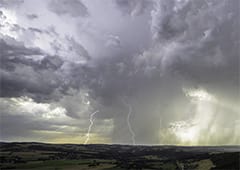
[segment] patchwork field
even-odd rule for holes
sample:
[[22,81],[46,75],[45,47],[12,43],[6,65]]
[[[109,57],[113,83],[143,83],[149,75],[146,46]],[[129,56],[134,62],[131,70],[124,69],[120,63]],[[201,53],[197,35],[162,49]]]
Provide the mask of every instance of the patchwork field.
[[27,143],[6,143],[2,142],[0,145],[0,169],[3,170],[7,169],[28,170],[28,169],[35,170],[83,170],[87,169],[96,170],[117,170],[132,169],[141,170],[146,169],[173,170],[177,169],[182,170],[206,170],[210,169],[215,170],[240,170],[240,150],[239,146],[200,147],[191,147],[169,146],[147,146],[113,145],[86,145],[64,144]]

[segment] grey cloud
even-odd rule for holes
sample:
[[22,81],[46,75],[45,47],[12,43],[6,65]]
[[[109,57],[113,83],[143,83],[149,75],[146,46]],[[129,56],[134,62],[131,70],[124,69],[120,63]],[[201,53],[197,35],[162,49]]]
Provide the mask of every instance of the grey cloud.
[[[55,70],[61,66],[61,60],[50,56],[47,58],[45,58],[45,54],[37,48],[27,48],[22,44],[12,39],[5,41],[1,39],[0,47],[1,49],[1,96],[7,97],[12,96],[12,97],[16,96],[20,96],[26,93],[32,93],[34,96],[38,94],[41,95],[41,94],[49,95],[49,92],[53,91],[54,87],[58,86],[50,81],[57,83],[56,77],[53,72]],[[43,58],[41,61],[33,59],[38,57]],[[48,78],[43,75],[48,74]]]
[[69,45],[69,51],[76,51],[76,54],[80,57],[82,57],[86,59],[86,60],[90,60],[91,59],[90,55],[89,55],[87,50],[79,43],[72,37],[66,37],[67,41],[67,42]]
[[[34,130],[49,130],[49,124],[44,123],[36,120],[32,120],[31,118],[22,116],[23,115],[8,115],[1,112],[1,140],[6,140],[20,138],[26,138],[32,135]],[[14,126],[8,126],[9,124],[13,125],[14,123]]]
[[38,17],[38,15],[34,14],[26,14],[26,17],[31,20],[37,19]]
[[1,39],[0,41],[1,45],[0,43],[1,52],[0,56],[2,59],[5,58],[9,58],[10,56],[15,57],[13,56],[18,56],[22,57],[28,55],[40,55],[42,54],[40,50],[40,49],[35,48],[29,49],[25,47],[24,46],[21,42],[18,42],[13,39],[14,38],[6,37],[6,39]]
[[[0,103],[1,113],[1,121],[0,119],[1,125],[1,139],[4,140],[15,140],[18,138],[22,138],[20,139],[26,138],[32,135],[34,135],[35,131],[52,131],[57,130],[56,125],[67,125],[74,126],[74,124],[72,120],[72,124],[68,122],[61,122],[50,120],[46,120],[41,117],[44,114],[51,111],[51,108],[40,107],[42,105],[38,105],[39,109],[34,110],[34,104],[36,108],[36,103],[30,103],[33,104],[27,108],[21,108],[21,107],[17,101],[13,101],[12,99],[6,98],[5,100],[1,98],[1,105]],[[30,108],[28,108],[32,106],[33,108],[30,113],[26,110]],[[36,135],[36,137],[41,138],[40,136]],[[14,126],[7,126],[9,125],[13,125],[14,123]]]
[[[190,1],[156,1],[157,5],[152,14],[152,28],[154,41],[154,46],[148,51],[137,57],[125,56],[118,57],[98,62],[97,73],[101,72],[99,79],[96,84],[91,84],[90,88],[92,88],[96,95],[102,97],[106,105],[112,106],[116,103],[119,103],[118,97],[127,95],[130,101],[140,100],[141,97],[146,98],[145,91],[149,94],[152,89],[156,94],[156,91],[160,91],[159,96],[162,96],[162,104],[175,99],[181,101],[185,98],[181,88],[189,85],[196,88],[203,87],[218,97],[227,97],[235,106],[239,101],[239,53],[238,49],[239,43],[239,39],[238,8],[238,1],[232,1],[214,2],[208,5],[206,2]],[[175,114],[169,114],[174,112],[172,109],[162,105],[160,113],[166,122],[174,121]],[[156,136],[152,133],[151,138],[142,136],[140,130],[139,135],[139,141],[153,143]],[[116,118],[116,129],[120,128],[124,122],[121,118]],[[152,126],[147,129],[147,125],[145,129],[156,133],[157,127]],[[152,110],[155,106],[150,109],[143,112],[146,113],[152,113],[151,118],[155,115]],[[120,109],[115,108],[114,114],[122,113],[123,107]],[[138,116],[146,120],[146,115],[137,112]],[[163,81],[168,85],[166,88],[161,88]],[[122,73],[118,65],[122,65],[124,68]],[[143,127],[136,123],[136,129]],[[183,110],[181,119],[184,119],[185,114]],[[127,129],[121,129],[124,131],[119,133],[125,134]],[[154,101],[148,99],[145,104]],[[170,95],[171,90],[175,90],[174,94]],[[166,79],[163,77],[168,77],[173,80]],[[172,83],[172,89],[168,86]],[[139,96],[135,100],[134,96]],[[159,122],[155,122],[158,127]],[[166,91],[165,95],[161,94]]]
[[[193,104],[190,98],[185,93],[183,88],[198,90],[202,88],[218,99],[219,103],[209,103],[204,111],[210,115],[209,119],[215,117],[210,128],[236,130],[237,126],[230,125],[234,119],[239,119],[238,111],[239,93],[239,26],[238,22],[239,14],[238,0],[226,1],[200,1],[196,0],[190,1],[185,0],[179,1],[170,0],[160,1],[132,1],[118,0],[114,3],[122,12],[139,17],[131,18],[125,14],[116,27],[112,27],[110,22],[107,30],[96,31],[97,36],[105,40],[106,35],[115,35],[110,37],[107,47],[97,41],[95,46],[91,46],[92,41],[82,36],[77,37],[66,35],[63,39],[55,26],[51,33],[37,27],[27,28],[31,31],[41,35],[49,34],[51,40],[46,41],[55,52],[54,56],[36,48],[31,48],[2,40],[0,45],[2,62],[1,68],[3,96],[8,97],[28,96],[39,102],[54,102],[67,110],[67,115],[72,118],[85,121],[87,127],[88,116],[92,111],[100,110],[96,117],[96,121],[108,119],[113,120],[113,124],[111,137],[113,143],[130,143],[131,139],[126,120],[128,109],[122,102],[122,98],[132,105],[133,110],[131,120],[132,127],[136,135],[137,143],[142,144],[173,143],[181,142],[176,136],[169,134],[171,129],[170,125],[180,121],[189,122],[199,114],[198,104]],[[81,11],[83,7],[75,5],[81,1],[66,1],[53,5],[56,1],[52,1],[49,8],[54,12],[60,15],[70,14],[69,17],[86,16],[87,8],[84,15]],[[216,144],[218,138],[223,143],[239,143],[238,135],[227,130],[221,138],[209,132],[208,140],[199,139],[200,143]],[[82,93],[88,92],[91,103],[89,107],[82,102]],[[96,48],[100,51],[98,55],[90,55]],[[92,19],[94,23],[100,24],[103,22]],[[228,105],[229,103],[238,109],[234,110]],[[101,25],[93,28],[97,30],[102,29]],[[115,45],[119,48],[109,48],[109,46]],[[231,112],[231,117],[224,117]],[[234,138],[223,139],[232,135]],[[42,56],[38,61],[33,59]],[[78,30],[77,34],[85,34]],[[206,133],[204,129],[200,134]],[[78,38],[84,41],[77,41]]]
[[117,8],[118,6],[123,13],[124,14],[128,14],[132,16],[137,16],[145,12],[151,5],[152,1],[150,0],[130,0],[132,1],[124,0],[114,0],[115,4],[116,2]]
[[64,15],[68,14],[73,17],[84,16],[90,15],[88,14],[88,10],[84,4],[79,0],[51,0],[51,2],[49,4],[49,8],[55,13],[59,15]]
[[120,47],[121,46],[121,42],[118,36],[109,35],[108,38],[107,43],[106,41],[106,46],[111,47],[111,46],[114,47]]
[[[196,84],[203,83],[218,83],[217,86],[224,82],[228,76],[233,82],[228,82],[236,85],[233,86],[238,86],[238,79],[239,51],[236,49],[239,44],[239,28],[239,24],[237,24],[238,16],[238,1],[230,1],[216,2],[212,4],[208,4],[204,1],[200,2],[191,1],[187,1],[183,4],[179,4],[175,1],[156,1],[157,3],[156,9],[152,13],[152,23],[153,37],[158,39],[156,48],[150,52],[150,57],[155,62],[152,66],[158,67],[159,62],[162,71],[170,71],[187,79],[196,82]],[[175,17],[181,18],[181,23],[177,23],[180,22]],[[199,13],[196,9],[200,9]],[[143,57],[144,59],[149,60]]]
[[153,37],[162,41],[170,39],[174,37],[176,38],[176,36],[183,33],[187,29],[187,25],[186,21],[184,17],[186,16],[186,11],[191,11],[186,9],[188,7],[188,3],[183,5],[185,6],[181,7],[181,10],[176,10],[176,4],[182,2],[177,2],[173,0],[169,0],[171,1],[155,1],[155,4],[154,9],[151,14],[152,16],[152,21],[151,28],[153,32]]
[[9,0],[11,1],[7,0],[1,0],[0,3],[0,7],[15,7],[20,6],[23,2],[24,4],[24,0]]
[[[64,108],[53,103],[38,103],[27,97],[22,97],[20,98],[1,98],[0,100],[1,120],[0,118],[1,126],[1,131],[0,135],[2,140],[22,140],[27,141],[36,140],[40,141],[49,140],[53,140],[57,138],[63,138],[67,136],[77,136],[81,139],[84,140],[87,129],[89,123],[87,115],[81,119],[77,119],[67,116]],[[109,136],[109,129],[104,129],[106,124],[110,127],[112,125],[104,120],[96,120],[95,125],[99,128],[93,128],[93,133],[98,133],[104,136]],[[60,132],[63,136],[57,136]],[[7,126],[15,124],[13,126]]]
[[[15,40],[16,39],[6,36],[2,35],[2,39],[0,40],[1,58],[1,96],[6,97],[14,97],[24,95],[30,96],[31,97],[38,101],[57,99],[59,99],[60,95],[67,92],[68,89],[71,88],[79,89],[80,85],[78,79],[75,80],[73,72],[75,68],[81,71],[81,64],[75,63],[84,60],[89,60],[90,58],[88,53],[82,45],[75,41],[75,39],[67,37],[64,39],[67,43],[67,50],[71,52],[69,59],[58,55],[50,55],[46,52],[38,48],[32,47],[26,47],[23,42]],[[57,42],[59,40],[57,38],[58,34],[54,33],[48,31],[30,27],[26,29],[19,26],[18,25],[19,29],[13,30],[17,33],[20,31],[25,33],[29,32],[34,34],[54,36]],[[58,45],[53,43],[49,45],[56,50],[58,49],[62,50],[62,48],[55,45]],[[72,68],[64,67],[67,65],[72,65]],[[71,55],[74,57],[70,59]]]

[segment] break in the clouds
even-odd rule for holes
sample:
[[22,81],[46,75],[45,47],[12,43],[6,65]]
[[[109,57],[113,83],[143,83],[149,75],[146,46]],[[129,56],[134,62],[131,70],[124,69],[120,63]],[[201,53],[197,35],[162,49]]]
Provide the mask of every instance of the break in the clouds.
[[14,0],[10,1],[0,0],[0,51],[1,63],[0,67],[1,85],[0,111],[1,115],[1,140],[8,141],[31,141],[75,143],[116,143],[139,144],[172,144],[197,145],[240,144],[240,136],[238,132],[240,128],[239,63],[239,0],[207,0],[203,1],[195,0],[90,0],[48,0],[42,1],[22,0]]

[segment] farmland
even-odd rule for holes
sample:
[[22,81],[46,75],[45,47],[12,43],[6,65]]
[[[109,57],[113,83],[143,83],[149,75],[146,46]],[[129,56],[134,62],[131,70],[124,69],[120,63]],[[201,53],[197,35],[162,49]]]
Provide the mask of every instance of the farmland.
[[126,145],[109,145],[99,144],[89,145],[67,144],[57,144],[35,143],[8,143],[2,142],[0,145],[0,170],[10,169],[25,170],[29,169],[36,170],[73,170],[78,169],[85,170],[83,169],[100,170],[115,170],[134,169],[138,170],[143,169],[158,169],[169,170],[180,169],[178,170],[187,169],[194,169],[198,170],[203,169],[211,169],[215,170],[224,169],[230,169],[235,170],[239,169],[240,151],[239,146],[195,147],[169,146],[162,146]]

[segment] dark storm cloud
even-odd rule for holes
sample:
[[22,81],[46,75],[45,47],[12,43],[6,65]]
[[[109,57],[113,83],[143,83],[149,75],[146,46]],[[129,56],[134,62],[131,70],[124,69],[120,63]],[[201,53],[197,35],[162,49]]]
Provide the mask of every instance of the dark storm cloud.
[[[187,99],[182,91],[182,87],[204,88],[218,97],[230,100],[235,106],[239,101],[239,24],[238,20],[239,16],[239,8],[238,1],[211,2],[203,1],[200,2],[196,1],[155,1],[155,5],[152,13],[152,23],[151,27],[154,41],[154,45],[148,50],[141,55],[134,57],[127,54],[111,58],[107,60],[98,61],[95,71],[92,75],[96,76],[93,82],[88,86],[96,95],[102,99],[104,105],[108,107],[112,106],[116,109],[109,114],[123,114],[124,106],[119,107],[115,107],[121,105],[120,96],[127,96],[130,102],[144,100],[143,104],[134,110],[145,107],[148,108],[149,103],[153,102],[153,105],[144,111],[132,111],[144,120],[148,117],[152,117],[156,116],[151,127],[147,126],[144,128],[148,133],[155,132],[159,125],[159,120],[162,116],[166,122],[173,121],[177,121],[182,116],[177,117],[171,108],[175,100],[187,103]],[[152,133],[151,138],[141,135],[141,130],[137,136],[142,143],[155,143],[157,137]],[[114,115],[112,116],[116,119],[115,123],[116,133],[121,127],[124,121]],[[137,129],[143,127],[143,124],[136,123],[137,116],[133,118],[132,124]],[[160,110],[159,116],[152,112],[153,109]],[[158,95],[155,100],[162,101],[158,103],[154,100],[154,93]],[[128,2],[120,2],[121,5],[128,5]],[[146,100],[149,94],[151,100]],[[126,134],[124,128],[122,134]],[[172,87],[168,86],[172,83]],[[124,140],[124,136],[120,139]]]
[[[45,141],[51,140],[55,142],[60,142],[55,139],[60,138],[64,138],[68,139],[70,136],[75,137],[79,140],[84,141],[85,137],[84,134],[86,133],[89,122],[84,120],[74,119],[66,115],[66,111],[63,107],[48,103],[38,103],[27,97],[21,97],[19,98],[0,98],[0,104],[1,116],[0,123],[1,131],[0,135],[2,140],[13,141],[17,140],[24,141]],[[106,128],[104,126],[105,122],[103,122],[96,120],[95,124],[99,125],[98,126],[97,132],[103,136],[109,135],[107,131],[101,131],[102,128]],[[8,126],[13,124],[15,126]]]
[[[129,109],[124,102],[132,106],[132,114],[130,120],[133,130],[136,134],[136,143],[147,144],[166,142],[183,142],[175,136],[168,136],[169,130],[181,121],[190,122],[188,127],[194,126],[191,120],[198,120],[201,135],[206,132],[205,127],[220,129],[228,128],[236,130],[237,126],[228,127],[234,118],[238,119],[239,85],[239,4],[237,0],[225,1],[169,0],[153,1],[135,0],[131,1],[121,0],[114,0],[115,8],[130,15],[121,15],[106,5],[106,9],[97,6],[89,11],[81,1],[60,0],[62,1],[52,1],[47,5],[52,12],[71,18],[79,19],[78,27],[83,27],[77,30],[76,34],[70,31],[68,35],[60,29],[65,25],[57,20],[51,31],[33,26],[24,29],[39,35],[40,47],[28,47],[16,41],[7,41],[2,38],[0,42],[2,97],[14,97],[27,96],[39,102],[57,102],[54,104],[66,108],[66,114],[70,117],[88,122],[88,114],[98,109],[97,120],[113,119],[112,136],[112,142],[119,143],[129,143],[131,136],[126,125],[126,119]],[[182,88],[193,90],[203,89],[208,92],[202,96],[212,95],[220,101],[209,101],[204,108],[201,102],[197,103],[191,102],[195,96],[188,95]],[[233,134],[229,140],[221,138],[221,142],[239,142],[239,135]],[[218,136],[209,133],[207,142],[216,144]],[[92,18],[88,13],[105,16],[104,20]],[[200,114],[206,114],[203,123],[197,119]],[[86,16],[87,23],[82,22],[77,16]],[[70,20],[67,28],[74,30]],[[84,96],[89,100],[89,105],[84,103]],[[226,113],[231,113],[231,117],[225,118]],[[228,136],[233,133],[227,132],[223,136]],[[6,120],[17,121],[10,117]],[[110,10],[114,15],[107,15]],[[91,32],[93,40],[88,37]],[[34,19],[37,23],[40,17]],[[86,26],[87,30],[80,32]],[[87,7],[92,6],[89,1]],[[199,141],[204,142],[199,137]]]
[[[184,79],[191,81],[195,84],[210,82],[220,84],[225,81],[226,77],[230,76],[234,86],[238,86],[238,52],[237,47],[239,39],[237,38],[239,33],[237,27],[239,27],[237,22],[238,12],[237,1],[220,3],[207,4],[206,2],[184,1],[178,3],[175,1],[156,1],[155,8],[152,13],[152,24],[153,38],[155,38],[155,45],[148,51],[142,55],[134,57],[127,54],[115,54],[116,56],[108,59],[100,60],[94,68],[88,68],[92,71],[86,73],[90,79],[95,81],[89,83],[88,87],[92,88],[95,93],[100,96],[111,101],[119,96],[130,95],[135,91],[139,92],[138,88],[144,90],[142,87],[150,88],[149,84],[158,86],[156,82],[162,81],[160,75],[165,74],[172,76],[179,76]],[[211,7],[216,7],[215,15],[211,15]],[[130,2],[120,1],[120,5],[126,5]],[[192,16],[192,14],[200,7],[201,11]],[[195,24],[202,21],[201,26]],[[217,15],[221,10],[224,14]],[[204,26],[204,22],[210,23]],[[225,13],[229,14],[226,17]],[[149,56],[144,56],[148,54],[149,52]],[[223,8],[220,10],[217,8]],[[143,57],[143,62],[141,61]]]
[[[1,140],[8,140],[12,138],[17,138],[21,137],[22,138],[30,136],[33,132],[31,131],[38,130],[50,130],[49,125],[49,123],[39,122],[38,120],[34,120],[30,117],[24,117],[21,115],[14,115],[4,114],[2,110],[1,115]],[[8,126],[9,124],[13,125],[15,126]]]
[[37,19],[38,17],[38,15],[34,14],[27,14],[26,17],[31,20]]
[[[49,104],[38,104],[32,101],[27,98],[22,98],[20,103],[19,100],[8,99],[4,100],[1,99],[1,105],[0,103],[1,113],[1,140],[13,140],[26,138],[30,136],[35,135],[36,131],[59,131],[61,130],[57,126],[65,125],[70,126],[75,126],[74,119],[69,122],[68,117],[64,117],[65,121],[58,120],[60,119],[58,118],[64,116],[64,112],[58,111],[57,113],[54,107],[49,107]],[[55,117],[53,118],[47,115],[53,116],[48,112],[55,112]],[[21,106],[23,103],[28,105],[28,108],[23,107]],[[13,126],[7,126],[9,125],[15,125]],[[39,135],[38,138],[42,138]]]
[[122,14],[128,14],[132,16],[137,16],[143,13],[148,9],[149,9],[152,4],[152,1],[150,0],[130,0],[132,1],[126,0],[114,0],[114,1],[119,9],[124,13]]
[[[156,8],[152,14],[153,18],[152,23],[153,36],[158,39],[159,43],[158,47],[164,51],[157,56],[165,69],[169,70],[199,85],[202,83],[205,84],[214,84],[214,88],[218,89],[220,87],[229,79],[228,84],[230,88],[221,87],[225,90],[236,90],[239,86],[239,52],[238,48],[239,44],[239,2],[235,0],[230,1],[225,1],[221,3],[217,2],[211,2],[203,1],[199,2],[191,1],[185,1],[185,4],[179,4],[175,1],[164,1],[158,2]],[[216,10],[212,12],[212,7]],[[200,8],[200,11],[195,11]]]
[[[24,95],[25,93],[29,93],[36,97],[39,95],[48,95],[52,90],[58,86],[58,85],[50,82],[57,79],[53,72],[61,66],[62,62],[59,58],[48,56],[50,57],[45,57],[45,55],[40,49],[36,48],[29,48],[25,47],[22,43],[18,42],[10,38],[6,40],[1,39],[0,45],[1,53],[1,96],[8,97],[14,97]],[[40,60],[33,60],[39,57],[44,59]],[[48,74],[48,78],[44,75],[47,73]],[[34,58],[27,58],[32,56]]]
[[[34,37],[39,36],[48,36],[54,38],[53,43],[49,42],[51,47],[56,51],[63,50],[64,47],[61,45],[61,41],[65,41],[67,45],[67,50],[70,50],[76,56],[72,59],[68,60],[65,56],[53,55],[37,47],[27,47],[23,42],[9,36],[1,35],[0,45],[1,55],[0,53],[1,61],[1,97],[10,97],[29,96],[38,101],[58,100],[61,95],[67,93],[69,88],[73,88],[80,89],[80,79],[75,79],[74,71],[77,69],[80,73],[76,73],[77,77],[82,73],[81,68],[81,64],[75,62],[79,62],[82,58],[85,60],[89,60],[90,58],[89,54],[83,46],[70,37],[66,37],[62,40],[58,39],[59,34],[53,29],[44,30],[32,27],[24,28],[16,24],[10,29],[15,33],[20,33],[26,36],[30,35]],[[3,21],[7,19],[3,12]],[[2,29],[7,27],[5,24]]]
[[[31,59],[27,59],[23,56],[40,55],[46,55],[37,49],[18,46],[13,44],[7,44],[1,39],[1,56],[4,63],[2,66],[9,69],[14,66],[14,62],[25,65],[46,69],[43,65],[49,65],[49,70],[54,70],[59,69],[64,63],[66,77],[72,86],[77,86],[77,84],[83,85],[91,89],[94,94],[110,101],[114,98],[118,98],[118,96],[135,95],[131,93],[137,93],[144,87],[158,86],[156,82],[162,81],[160,75],[166,72],[166,74],[176,74],[184,78],[191,80],[197,84],[200,82],[223,82],[226,78],[230,76],[233,83],[237,83],[238,77],[238,47],[239,43],[238,36],[239,32],[237,31],[239,26],[237,21],[238,13],[237,1],[232,1],[232,3],[216,3],[209,5],[205,2],[194,2],[183,1],[178,3],[175,1],[156,1],[152,14],[152,23],[151,28],[156,42],[151,49],[139,56],[134,56],[130,53],[113,53],[111,58],[98,59],[92,62],[86,49],[72,38],[66,38],[66,43],[69,44],[69,51],[76,51],[77,55],[84,57],[91,62],[82,65],[75,62],[67,62],[61,61],[60,57],[45,57],[41,62],[42,66],[38,66],[36,62]],[[210,16],[211,5],[222,9],[224,13],[218,16],[217,15],[220,11],[216,11],[216,15]],[[63,2],[58,4],[72,4],[69,6],[79,8],[75,3],[80,3],[80,1],[68,2]],[[130,2],[122,1],[115,1],[119,6],[129,6]],[[42,31],[36,28],[29,28],[30,31],[42,33]],[[57,51],[63,47],[56,44],[51,44]],[[204,23],[195,27],[196,22],[209,22],[205,26]],[[192,16],[192,15],[199,7],[201,11]],[[60,64],[50,63],[55,59]],[[150,56],[145,56],[148,52]]]
[[79,0],[51,0],[51,3],[50,1],[49,6],[50,10],[59,15],[64,15],[68,14],[72,16],[72,17],[85,16],[89,15],[86,6]]
[[90,60],[91,58],[87,50],[79,43],[72,37],[68,37],[66,38],[68,45],[69,43],[69,49],[70,51],[74,51],[76,52],[78,56],[84,57],[86,60]]
[[12,55],[12,57],[16,56],[23,57],[23,56],[40,55],[42,54],[40,50],[36,48],[37,49],[32,48],[28,49],[30,48],[23,47],[25,46],[20,42],[15,41],[14,39],[10,38],[7,37],[7,41],[6,41],[3,39],[0,40],[0,48],[1,52],[0,56],[2,60],[7,59],[11,57]]
[[13,7],[20,6],[23,2],[24,4],[24,0],[1,0],[0,3],[0,7]]

